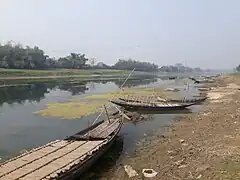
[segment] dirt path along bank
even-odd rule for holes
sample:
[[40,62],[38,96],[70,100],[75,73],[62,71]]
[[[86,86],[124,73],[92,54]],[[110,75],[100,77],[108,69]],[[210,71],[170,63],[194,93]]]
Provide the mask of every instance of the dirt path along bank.
[[[220,77],[214,87],[208,92],[209,100],[204,104],[202,109],[200,112],[186,116],[174,124],[163,137],[158,133],[149,139],[147,145],[139,146],[134,157],[124,160],[123,164],[127,164],[137,171],[139,175],[132,178],[131,179],[142,179],[141,173],[143,168],[152,168],[159,173],[154,179],[169,180],[202,179],[206,180],[233,179],[240,179],[240,91],[238,90],[240,87],[240,76],[230,76],[226,77]],[[110,172],[110,177],[102,179],[130,179],[125,172],[123,166],[119,166]]]

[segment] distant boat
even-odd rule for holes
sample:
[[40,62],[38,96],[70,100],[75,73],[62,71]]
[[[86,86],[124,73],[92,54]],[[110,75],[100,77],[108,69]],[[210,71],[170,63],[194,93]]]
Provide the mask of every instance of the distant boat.
[[192,77],[189,77],[190,80],[193,80],[195,84],[209,83],[211,83],[215,82],[215,81],[211,79],[199,80],[196,79]]
[[177,79],[177,76],[171,76],[170,75],[169,80],[172,80]]
[[175,88],[166,88],[165,91],[169,91],[176,92],[181,91],[179,89]]
[[119,119],[110,119],[107,121],[101,121],[63,140],[59,140],[51,142],[45,145],[27,152],[26,153],[11,159],[1,164],[0,165],[0,180],[4,180],[8,179],[15,180],[21,179],[22,180],[32,179],[36,180],[65,179],[63,180],[73,179],[77,177],[85,171],[107,151],[111,146],[116,138],[119,131],[122,125],[122,121],[119,117]]

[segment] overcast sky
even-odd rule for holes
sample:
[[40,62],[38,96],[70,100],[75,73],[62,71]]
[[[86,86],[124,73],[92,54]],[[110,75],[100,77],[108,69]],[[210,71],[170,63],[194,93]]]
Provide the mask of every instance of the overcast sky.
[[100,61],[110,64],[114,63],[120,58],[130,58],[143,61],[148,61],[153,62],[159,65],[174,64],[179,62],[192,67],[199,66],[205,68],[234,68],[240,61],[240,0],[126,0],[0,0],[0,41],[12,40],[30,46],[37,45],[51,56],[64,56],[71,52],[85,53],[89,57],[93,57]]

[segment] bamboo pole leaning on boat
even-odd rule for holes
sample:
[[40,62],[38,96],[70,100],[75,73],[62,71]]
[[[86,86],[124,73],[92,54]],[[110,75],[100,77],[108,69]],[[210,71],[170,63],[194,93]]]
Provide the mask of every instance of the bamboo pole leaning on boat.
[[[121,91],[123,87],[127,81],[130,77],[131,75],[135,70],[135,67],[129,74],[125,80],[119,88],[120,88]],[[103,110],[101,112],[92,124],[92,125],[96,123],[103,113],[104,111],[104,107]],[[110,104],[110,103],[109,101],[106,105],[106,106]],[[114,96],[111,100],[116,96],[114,94]]]

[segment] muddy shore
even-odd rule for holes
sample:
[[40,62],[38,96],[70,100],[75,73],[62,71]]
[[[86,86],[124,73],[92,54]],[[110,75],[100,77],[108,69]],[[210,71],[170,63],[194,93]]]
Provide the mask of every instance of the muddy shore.
[[[226,76],[217,78],[217,82],[207,86],[213,87],[206,91],[210,99],[204,103],[202,108],[199,112],[185,116],[168,128],[167,132],[163,136],[160,132],[156,131],[154,136],[142,140],[137,149],[133,157],[127,158],[121,162],[122,164],[112,168],[102,180],[108,179],[142,179],[142,169],[151,168],[155,170],[158,174],[154,179],[168,180],[193,179],[240,179],[240,121],[240,76]],[[130,165],[139,175],[132,178],[129,178],[122,165]]]

